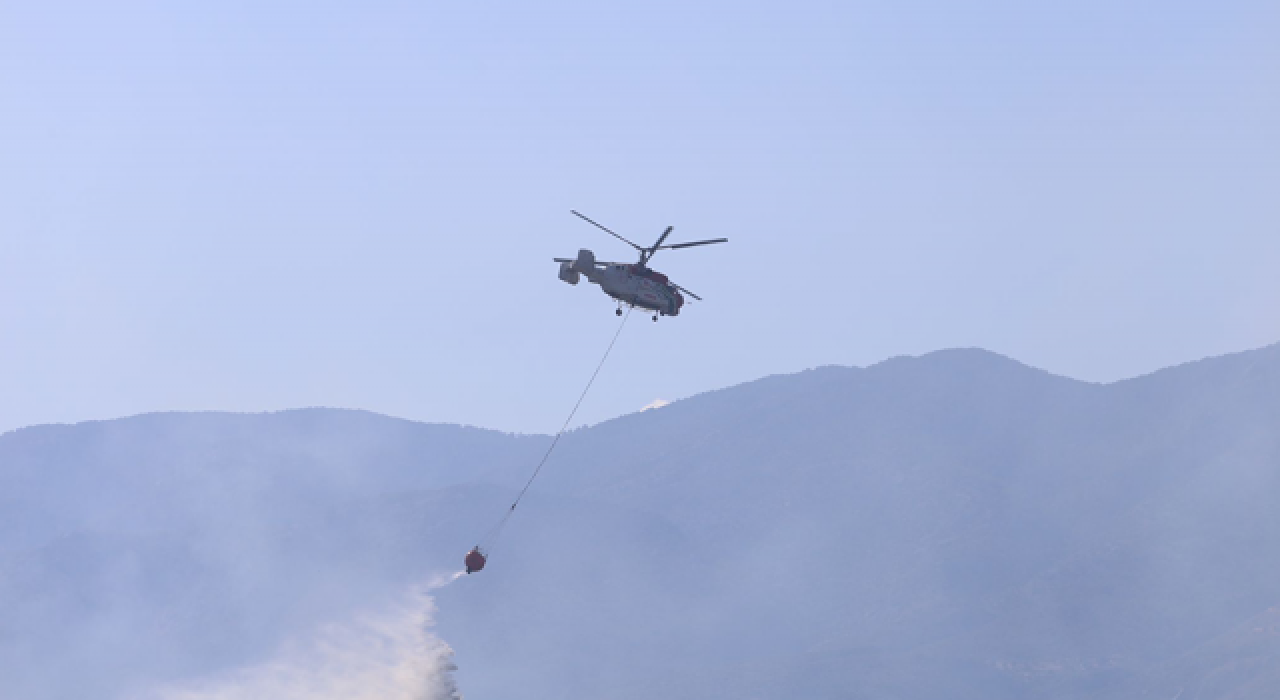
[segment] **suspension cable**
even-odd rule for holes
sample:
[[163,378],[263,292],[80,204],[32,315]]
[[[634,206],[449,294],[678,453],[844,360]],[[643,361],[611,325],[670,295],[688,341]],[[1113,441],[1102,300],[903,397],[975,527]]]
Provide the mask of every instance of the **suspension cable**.
[[598,364],[562,426],[555,436],[531,475],[502,518],[482,539],[482,544],[487,544],[496,538],[512,515],[550,457],[564,433],[565,433],[608,358],[629,318],[633,309],[629,308],[622,320]]

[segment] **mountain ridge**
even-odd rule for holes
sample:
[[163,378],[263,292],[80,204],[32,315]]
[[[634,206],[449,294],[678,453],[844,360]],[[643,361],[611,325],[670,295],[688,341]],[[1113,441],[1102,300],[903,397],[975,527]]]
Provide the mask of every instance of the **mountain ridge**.
[[[1186,361],[1141,374],[1108,382],[1095,382],[1074,378],[1030,365],[998,352],[974,346],[936,349],[917,355],[896,355],[865,366],[826,364],[791,372],[772,374],[744,382],[701,392],[648,410],[655,410],[703,396],[765,382],[818,372],[865,372],[888,369],[911,363],[945,361],[958,357],[980,358],[984,360],[995,360],[1009,367],[1016,367],[1038,374],[1080,384],[1105,387],[1137,382],[1153,376],[1192,370],[1196,368],[1238,362],[1245,358],[1278,360],[1267,355],[1280,355],[1280,341],[1256,348]],[[443,421],[423,421],[360,408],[338,407],[316,405],[258,411],[238,411],[214,409],[184,409],[149,411],[112,418],[87,419],[81,421],[40,423],[14,428],[0,434],[0,438],[25,431],[118,422],[157,416],[217,415],[222,416],[270,416],[311,412],[347,412],[355,414],[368,414],[418,425],[459,427],[517,437],[551,437],[545,433],[528,433]],[[639,410],[573,429],[578,430],[637,415],[645,410]]]
[[[458,651],[460,681],[469,696],[586,697],[744,697],[788,689],[815,697],[983,698],[1122,698],[1202,683],[1223,698],[1263,698],[1267,661],[1279,661],[1268,611],[1280,603],[1280,518],[1270,501],[1280,490],[1280,352],[1270,347],[1121,382],[1098,385],[1060,377],[982,350],[951,350],[859,368],[828,367],[768,377],[569,432],[506,528],[485,571],[439,592],[438,632]],[[551,438],[415,422],[364,411],[314,408],[261,414],[165,413],[0,435],[0,673],[23,698],[130,697],[137,684],[200,677],[260,660],[298,636],[360,614],[370,602],[456,566],[461,553],[501,518]],[[49,659],[88,659],[74,679]],[[134,643],[117,649],[105,644],[123,635]]]

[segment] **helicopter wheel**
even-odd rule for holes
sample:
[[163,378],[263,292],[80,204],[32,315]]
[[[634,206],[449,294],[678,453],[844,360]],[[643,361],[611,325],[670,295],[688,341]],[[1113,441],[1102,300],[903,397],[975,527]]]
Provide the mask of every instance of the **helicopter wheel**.
[[616,316],[620,316],[622,315],[622,311],[621,308],[619,308],[615,310],[615,314]]
[[652,318],[653,321],[656,322],[658,321],[658,315],[655,314]]

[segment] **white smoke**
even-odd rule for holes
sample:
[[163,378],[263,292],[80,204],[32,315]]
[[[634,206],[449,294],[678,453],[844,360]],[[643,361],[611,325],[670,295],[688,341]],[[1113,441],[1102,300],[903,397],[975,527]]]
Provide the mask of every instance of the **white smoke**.
[[458,579],[464,572],[434,579],[421,590],[409,593],[391,609],[320,629],[311,639],[286,645],[272,661],[199,681],[161,688],[148,696],[154,700],[461,700],[453,676],[453,649],[429,632],[435,608],[429,592]]

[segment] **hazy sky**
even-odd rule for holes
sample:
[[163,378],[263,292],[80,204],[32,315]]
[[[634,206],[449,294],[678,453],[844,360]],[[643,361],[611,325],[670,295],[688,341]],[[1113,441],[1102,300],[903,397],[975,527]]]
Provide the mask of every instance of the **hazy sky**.
[[0,429],[172,409],[266,410],[311,405],[358,407],[405,417],[531,432],[557,429],[615,327],[613,305],[595,286],[561,284],[551,259],[590,246],[601,259],[628,259],[630,249],[568,215],[573,207],[642,242],[675,224],[674,240],[729,236],[729,245],[659,253],[652,264],[707,299],[658,324],[635,314],[579,418],[590,422],[712,388],[823,364],[858,364],[954,346],[981,346],[1077,379],[1112,380],[1186,360],[1280,342],[1280,3],[1258,2],[562,2],[0,2]]

